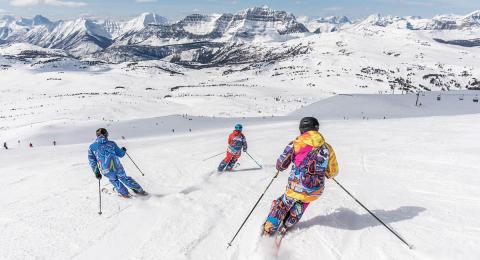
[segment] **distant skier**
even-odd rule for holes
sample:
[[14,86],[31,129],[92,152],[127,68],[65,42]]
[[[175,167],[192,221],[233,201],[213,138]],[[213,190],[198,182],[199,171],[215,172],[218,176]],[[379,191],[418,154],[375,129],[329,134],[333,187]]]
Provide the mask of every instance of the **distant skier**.
[[148,195],[139,184],[131,177],[127,176],[121,163],[120,162],[119,157],[123,157],[126,153],[126,147],[119,148],[115,142],[108,140],[108,131],[104,128],[99,128],[96,132],[97,140],[89,146],[88,157],[89,163],[97,179],[101,179],[104,174],[112,184],[119,195],[126,198],[130,198],[131,196],[125,185],[129,188],[133,190],[134,193],[141,195]]
[[55,140],[53,142],[53,146],[57,146],[55,145],[57,144]]
[[235,130],[229,135],[228,140],[228,145],[226,157],[222,160],[218,167],[218,172],[223,172],[224,170],[231,171],[239,158],[240,158],[242,149],[245,153],[247,150],[247,142],[245,137],[242,132],[243,127],[240,123],[235,125]]
[[8,149],[8,147],[6,142],[4,142],[4,145],[3,145],[5,149],[9,150]]
[[31,143],[29,143],[29,147],[32,148],[33,148],[33,144]]
[[285,193],[277,199],[273,201],[271,210],[263,226],[263,235],[273,235],[277,230],[283,234],[290,228],[298,222],[304,213],[309,203],[319,198],[324,189],[325,181],[325,177],[330,178],[335,177],[338,173],[338,166],[333,148],[326,142],[323,137],[318,131],[319,127],[319,123],[317,119],[313,117],[306,117],[300,120],[299,128],[301,135],[289,144],[286,147],[278,159],[276,165],[277,170],[284,171],[293,162],[291,172],[286,189]]

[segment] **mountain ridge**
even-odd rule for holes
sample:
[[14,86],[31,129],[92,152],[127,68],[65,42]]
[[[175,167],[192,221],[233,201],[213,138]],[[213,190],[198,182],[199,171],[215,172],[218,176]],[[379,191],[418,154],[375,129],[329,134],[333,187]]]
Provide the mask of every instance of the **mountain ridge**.
[[[353,22],[347,16],[332,16],[313,19],[297,17],[289,12],[275,10],[265,6],[244,9],[234,14],[229,13],[208,15],[192,14],[172,23],[158,14],[147,12],[126,21],[82,17],[71,20],[52,21],[41,15],[37,15],[32,18],[16,18],[10,15],[0,16],[0,44],[27,43],[46,48],[63,50],[80,59],[91,58],[102,58],[106,62],[129,61],[124,59],[129,56],[132,61],[148,59],[162,59],[170,56],[172,61],[187,64],[192,61],[213,61],[215,56],[221,53],[230,53],[232,46],[243,46],[235,52],[244,52],[245,57],[263,57],[263,54],[255,54],[255,45],[261,43],[269,44],[286,42],[295,39],[308,39],[307,36],[344,31],[355,34],[372,35],[378,33],[391,33],[398,30],[445,32],[441,35],[433,38],[438,43],[459,45],[466,47],[477,47],[479,35],[468,36],[468,32],[480,32],[480,9],[465,15],[438,15],[428,19],[411,16],[404,17],[375,14]],[[244,43],[252,47],[246,49]]]

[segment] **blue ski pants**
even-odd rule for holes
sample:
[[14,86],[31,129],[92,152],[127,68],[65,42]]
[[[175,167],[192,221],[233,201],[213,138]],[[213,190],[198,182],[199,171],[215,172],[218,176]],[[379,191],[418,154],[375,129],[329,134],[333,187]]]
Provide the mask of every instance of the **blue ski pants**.
[[125,171],[118,171],[116,172],[109,172],[106,176],[112,184],[117,192],[121,194],[122,195],[128,195],[129,193],[128,189],[124,186],[126,186],[131,189],[137,191],[142,191],[143,189],[133,178],[126,175]]

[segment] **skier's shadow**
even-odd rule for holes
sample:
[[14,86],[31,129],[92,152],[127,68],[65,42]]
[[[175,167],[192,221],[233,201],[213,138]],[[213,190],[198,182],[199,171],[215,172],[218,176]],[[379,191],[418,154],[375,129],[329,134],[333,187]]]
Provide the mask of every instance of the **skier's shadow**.
[[[321,216],[317,216],[313,218],[297,224],[297,229],[306,229],[313,226],[319,225],[348,230],[358,230],[381,225],[381,224],[368,213],[363,214],[359,214],[347,208],[339,208],[327,215]],[[414,218],[422,212],[426,210],[426,208],[413,206],[403,206],[393,210],[371,210],[374,214],[387,224]]]

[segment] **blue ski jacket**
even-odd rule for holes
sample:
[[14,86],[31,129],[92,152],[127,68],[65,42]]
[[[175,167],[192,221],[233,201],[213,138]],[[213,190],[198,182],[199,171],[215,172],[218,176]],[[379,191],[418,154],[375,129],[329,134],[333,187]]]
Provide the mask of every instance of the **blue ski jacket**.
[[109,140],[103,136],[99,136],[89,147],[88,154],[88,158],[90,166],[94,173],[100,172],[101,174],[106,175],[110,173],[124,173],[124,169],[118,157],[123,157],[126,152],[119,148],[115,142]]

